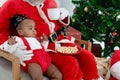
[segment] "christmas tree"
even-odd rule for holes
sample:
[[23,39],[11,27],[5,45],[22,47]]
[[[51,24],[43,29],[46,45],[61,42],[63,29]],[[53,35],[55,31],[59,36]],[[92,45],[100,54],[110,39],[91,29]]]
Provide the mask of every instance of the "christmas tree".
[[94,39],[101,42],[102,40],[105,44],[105,47],[103,51],[104,54],[102,55],[105,57],[110,56],[113,51],[115,46],[119,46],[120,48],[120,4],[119,6],[120,0],[72,0],[72,2],[75,6],[74,13],[71,18],[71,23],[70,25],[75,28],[79,30],[82,34],[82,39],[89,40],[92,42],[93,42],[93,38]]

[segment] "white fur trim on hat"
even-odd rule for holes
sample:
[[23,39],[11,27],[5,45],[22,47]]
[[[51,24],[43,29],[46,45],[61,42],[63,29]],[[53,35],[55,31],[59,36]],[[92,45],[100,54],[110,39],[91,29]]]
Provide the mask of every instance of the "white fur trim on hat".
[[120,47],[116,46],[114,47],[114,51],[117,50],[119,50],[119,48]]
[[115,65],[114,63],[110,69],[110,72],[112,76],[118,80],[120,80],[120,61],[116,62]]

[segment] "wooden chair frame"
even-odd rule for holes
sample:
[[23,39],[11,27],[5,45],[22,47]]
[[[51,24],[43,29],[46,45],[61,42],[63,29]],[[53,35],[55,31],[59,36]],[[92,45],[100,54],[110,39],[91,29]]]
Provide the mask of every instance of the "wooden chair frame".
[[[13,55],[9,54],[9,53],[2,50],[0,50],[0,57],[2,57],[11,62],[12,62],[12,76],[13,80],[20,80],[20,59],[17,57]],[[91,51],[91,42],[79,39],[78,40],[77,38],[75,42],[79,45],[84,44],[85,45],[85,49],[89,51]]]

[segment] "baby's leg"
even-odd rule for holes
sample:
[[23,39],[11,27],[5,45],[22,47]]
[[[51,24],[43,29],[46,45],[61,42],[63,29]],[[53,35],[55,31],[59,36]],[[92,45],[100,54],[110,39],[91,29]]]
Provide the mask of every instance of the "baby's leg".
[[28,71],[32,78],[32,80],[43,80],[43,73],[41,68],[40,65],[39,65],[35,63],[31,63],[30,65],[29,63],[28,70]]
[[50,77],[50,80],[62,80],[62,74],[59,70],[55,65],[51,63],[45,73],[46,76]]

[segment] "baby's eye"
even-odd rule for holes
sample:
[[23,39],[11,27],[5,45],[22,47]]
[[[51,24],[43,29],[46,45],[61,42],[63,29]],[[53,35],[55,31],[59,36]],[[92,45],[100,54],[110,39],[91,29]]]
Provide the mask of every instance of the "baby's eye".
[[29,30],[32,30],[32,28],[29,28]]

